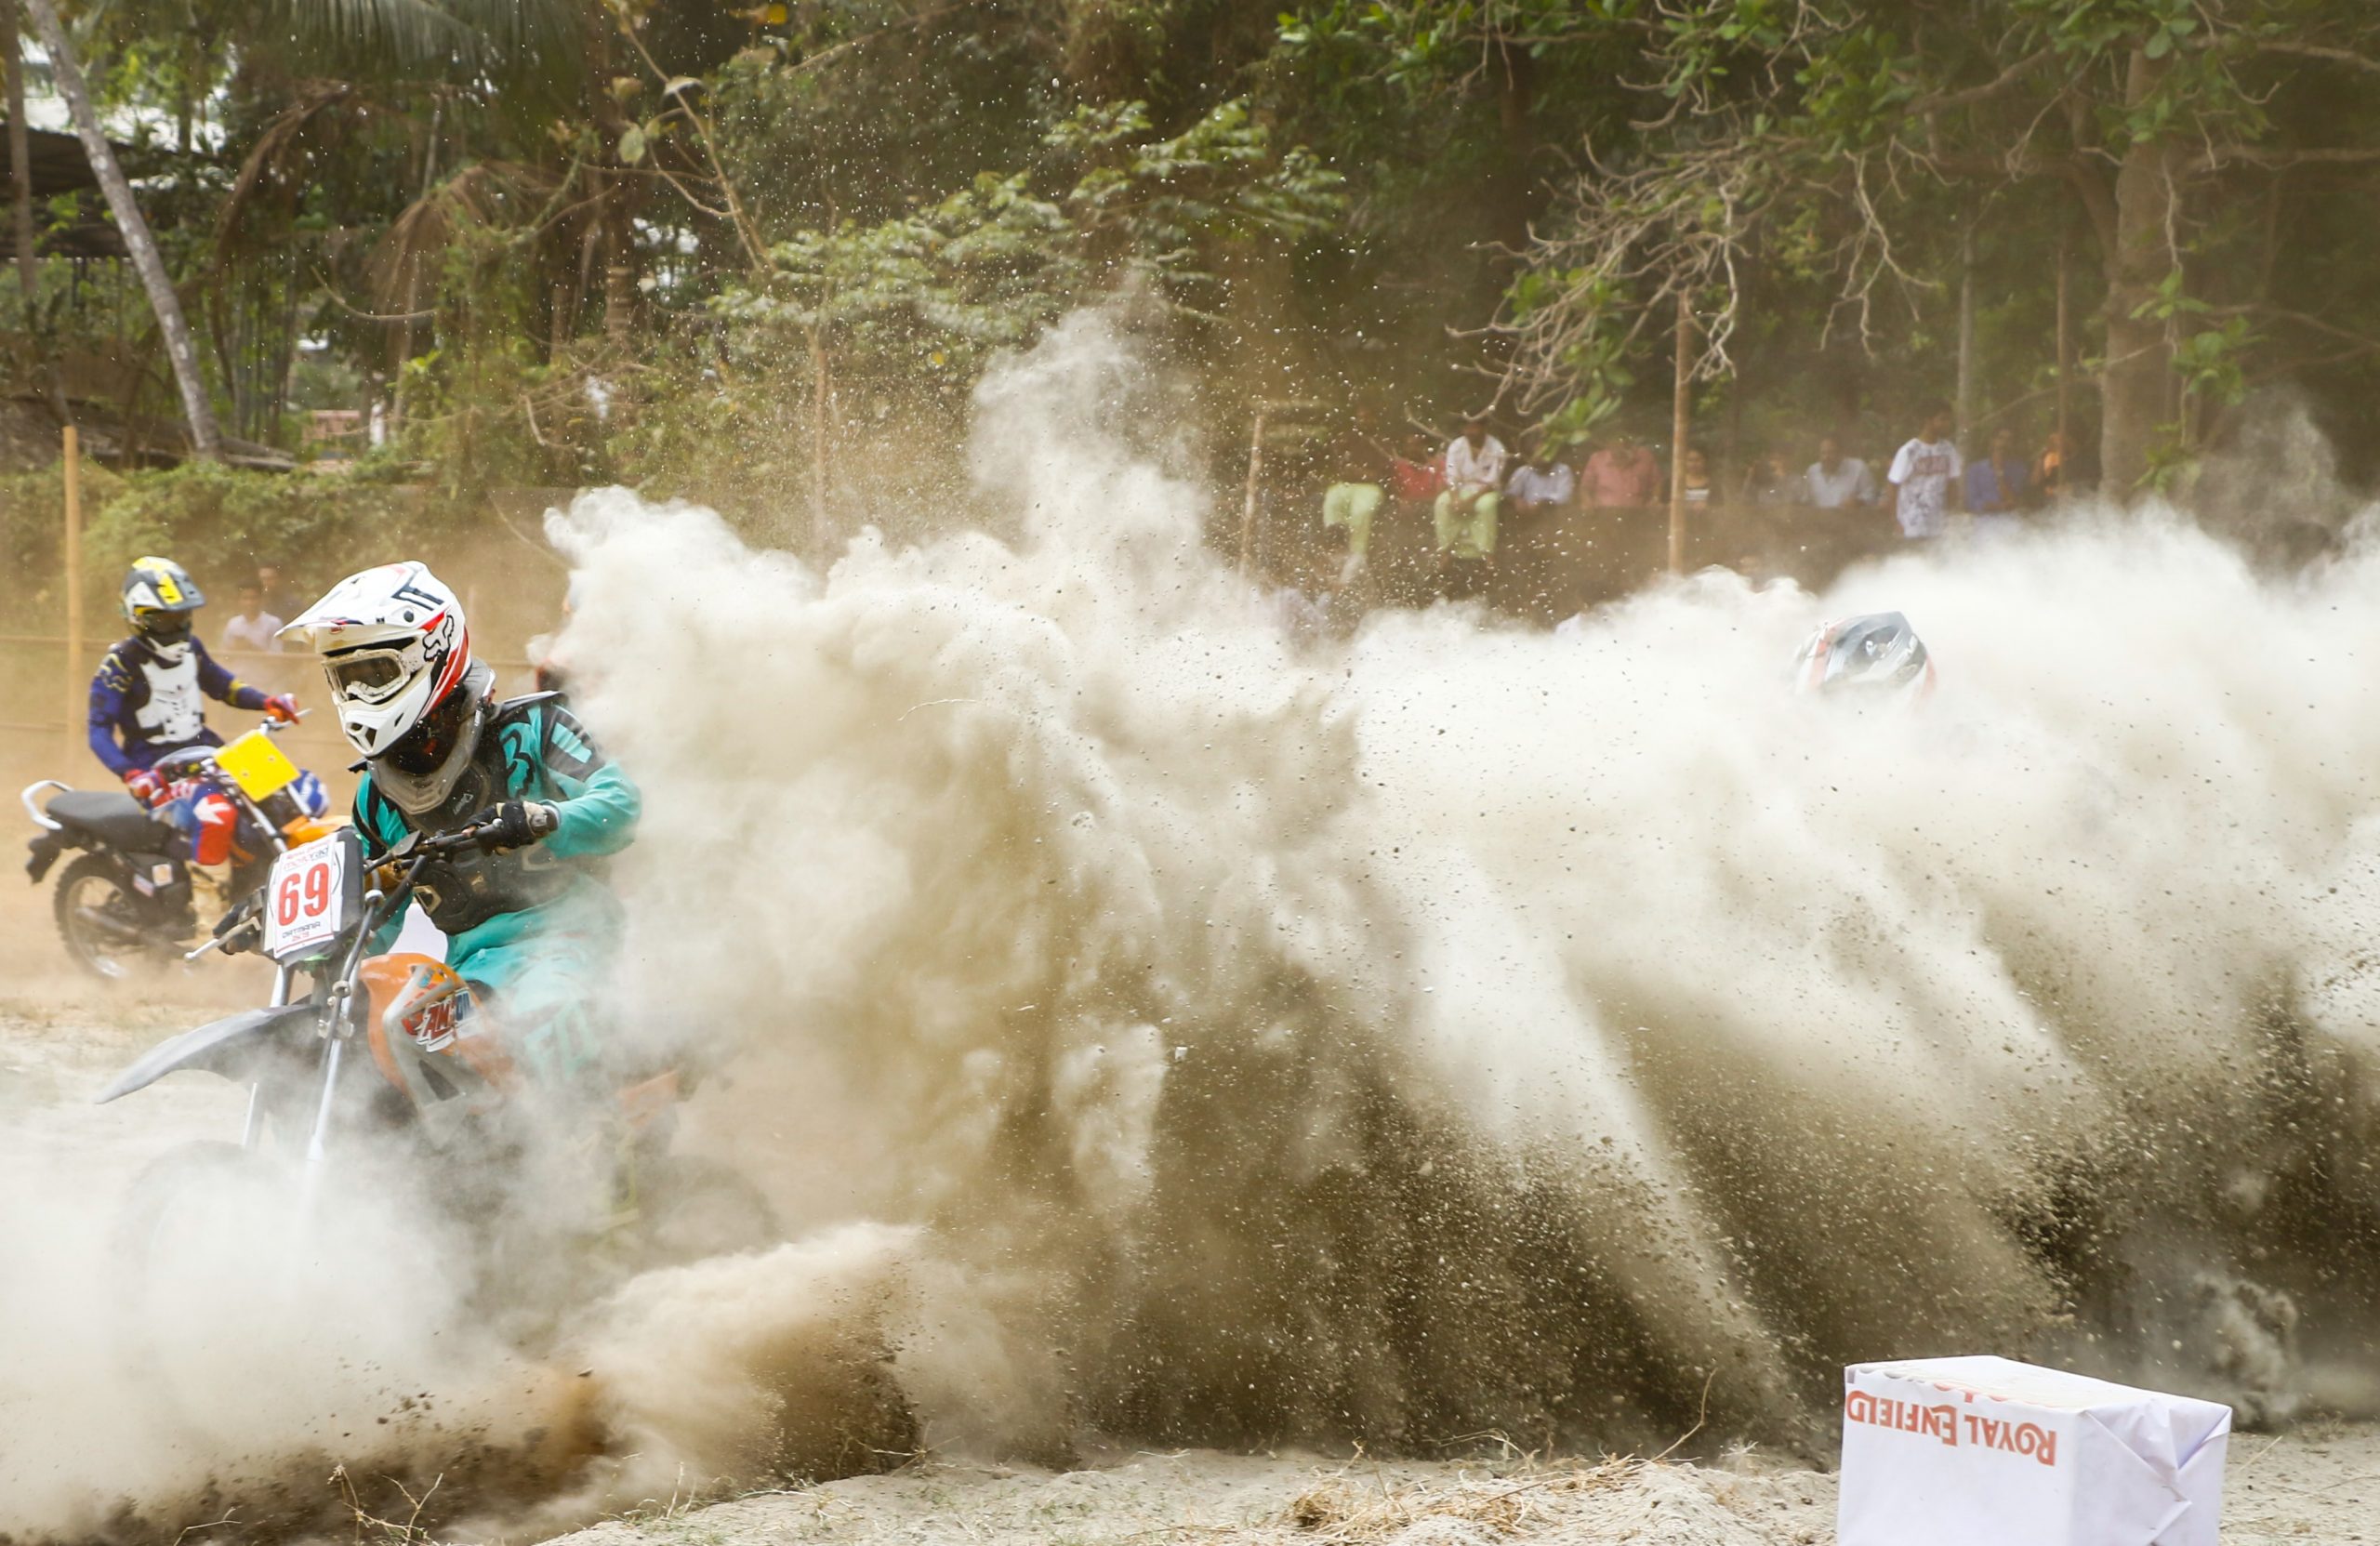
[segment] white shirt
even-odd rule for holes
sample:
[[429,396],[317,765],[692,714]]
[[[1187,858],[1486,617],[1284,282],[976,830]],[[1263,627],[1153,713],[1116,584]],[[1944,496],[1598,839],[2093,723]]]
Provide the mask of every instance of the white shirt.
[[1567,465],[1557,462],[1542,471],[1531,465],[1523,465],[1512,473],[1505,486],[1505,495],[1515,505],[1539,504],[1567,505],[1577,490],[1575,474]]
[[1947,491],[1952,481],[1964,476],[1964,462],[1954,443],[1930,443],[1913,439],[1897,451],[1887,477],[1899,490],[1897,519],[1906,537],[1933,537],[1942,535],[1948,521]]
[[1877,496],[1873,481],[1864,461],[1853,456],[1839,459],[1835,471],[1831,475],[1826,472],[1822,462],[1814,462],[1806,470],[1805,479],[1810,503],[1818,509],[1839,509],[1850,504],[1872,504]]
[[1475,451],[1467,438],[1458,436],[1448,447],[1444,459],[1446,480],[1450,488],[1476,487],[1492,488],[1500,482],[1508,455],[1506,450],[1495,437],[1488,435]]
[[242,615],[234,615],[225,623],[218,640],[218,652],[226,654],[244,651],[261,653],[282,653],[282,646],[276,635],[283,625],[282,619],[261,610],[253,620]]

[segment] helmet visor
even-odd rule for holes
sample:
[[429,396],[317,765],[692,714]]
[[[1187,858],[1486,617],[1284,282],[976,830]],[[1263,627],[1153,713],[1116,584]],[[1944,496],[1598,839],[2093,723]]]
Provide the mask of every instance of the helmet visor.
[[140,608],[134,613],[135,628],[145,637],[165,643],[177,642],[189,637],[192,627],[192,615],[188,610],[169,610],[159,608]]
[[451,691],[383,756],[383,760],[403,773],[417,778],[429,777],[442,769],[464,740],[476,704],[471,694],[462,691]]
[[325,658],[325,670],[333,694],[341,700],[367,704],[378,704],[397,693],[420,667],[419,647],[410,645],[400,648],[370,648],[351,651]]

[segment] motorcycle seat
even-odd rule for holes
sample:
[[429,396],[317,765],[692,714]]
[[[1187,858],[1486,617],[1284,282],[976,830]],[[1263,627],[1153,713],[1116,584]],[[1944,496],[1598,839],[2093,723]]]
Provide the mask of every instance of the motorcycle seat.
[[46,805],[51,819],[94,837],[112,847],[129,852],[168,852],[176,839],[174,829],[158,821],[131,795],[120,792],[74,790],[59,794]]

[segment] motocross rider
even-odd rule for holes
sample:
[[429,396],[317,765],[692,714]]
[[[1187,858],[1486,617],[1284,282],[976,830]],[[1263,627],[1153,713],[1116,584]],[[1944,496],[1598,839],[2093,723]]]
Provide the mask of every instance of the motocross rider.
[[[448,962],[494,1012],[511,1054],[540,1077],[560,1081],[590,1067],[599,1050],[589,1006],[621,938],[622,910],[604,879],[604,860],[632,841],[641,803],[639,791],[554,694],[495,700],[493,669],[473,657],[459,598],[418,562],[382,565],[350,576],[280,631],[322,654],[342,731],[365,760],[352,811],[367,862],[386,855],[412,836],[484,826],[492,838],[486,852],[472,848],[431,859],[422,870],[415,898],[448,941]],[[398,929],[393,919],[372,947],[385,950]]]
[[[160,807],[173,796],[167,781],[152,770],[159,758],[192,746],[218,747],[223,742],[205,722],[202,693],[238,709],[263,711],[277,720],[293,721],[299,714],[297,700],[244,683],[214,660],[192,631],[193,614],[206,600],[182,566],[169,560],[147,556],[135,561],[122,585],[122,608],[134,631],[109,650],[89,684],[87,719],[89,748],[145,806]],[[201,863],[219,863],[229,854],[237,819],[236,808],[223,795],[207,793],[192,799],[192,855]]]
[[1926,647],[1902,614],[1895,612],[1858,615],[1824,623],[1802,644],[1793,663],[1793,681],[1797,694],[1912,708],[1924,703],[1936,690],[1937,671]]

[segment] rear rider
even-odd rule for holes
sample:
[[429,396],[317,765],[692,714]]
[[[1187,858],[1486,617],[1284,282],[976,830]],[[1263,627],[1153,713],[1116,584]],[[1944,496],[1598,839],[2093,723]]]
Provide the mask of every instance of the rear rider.
[[[181,566],[166,558],[142,557],[129,568],[122,588],[122,607],[134,631],[109,650],[91,681],[88,695],[88,744],[95,756],[145,805],[155,808],[172,797],[168,782],[152,770],[160,759],[187,747],[220,747],[222,739],[205,723],[204,700],[209,696],[239,710],[262,711],[284,722],[298,717],[297,701],[242,682],[213,659],[192,631],[194,614],[206,599]],[[237,820],[236,808],[220,794],[208,793],[192,802],[192,855],[203,864],[219,863],[228,856]]]
[[[342,732],[366,760],[352,811],[367,861],[383,857],[411,837],[485,826],[493,835],[489,852],[466,850],[428,862],[415,897],[448,940],[448,963],[481,994],[514,1058],[549,1081],[564,1079],[591,1066],[599,1049],[589,1011],[621,940],[622,912],[604,877],[604,859],[632,842],[641,802],[637,789],[553,694],[495,701],[493,670],[471,655],[460,601],[420,562],[399,562],[351,575],[281,631],[322,654]],[[385,950],[397,930],[393,920],[372,947]]]

